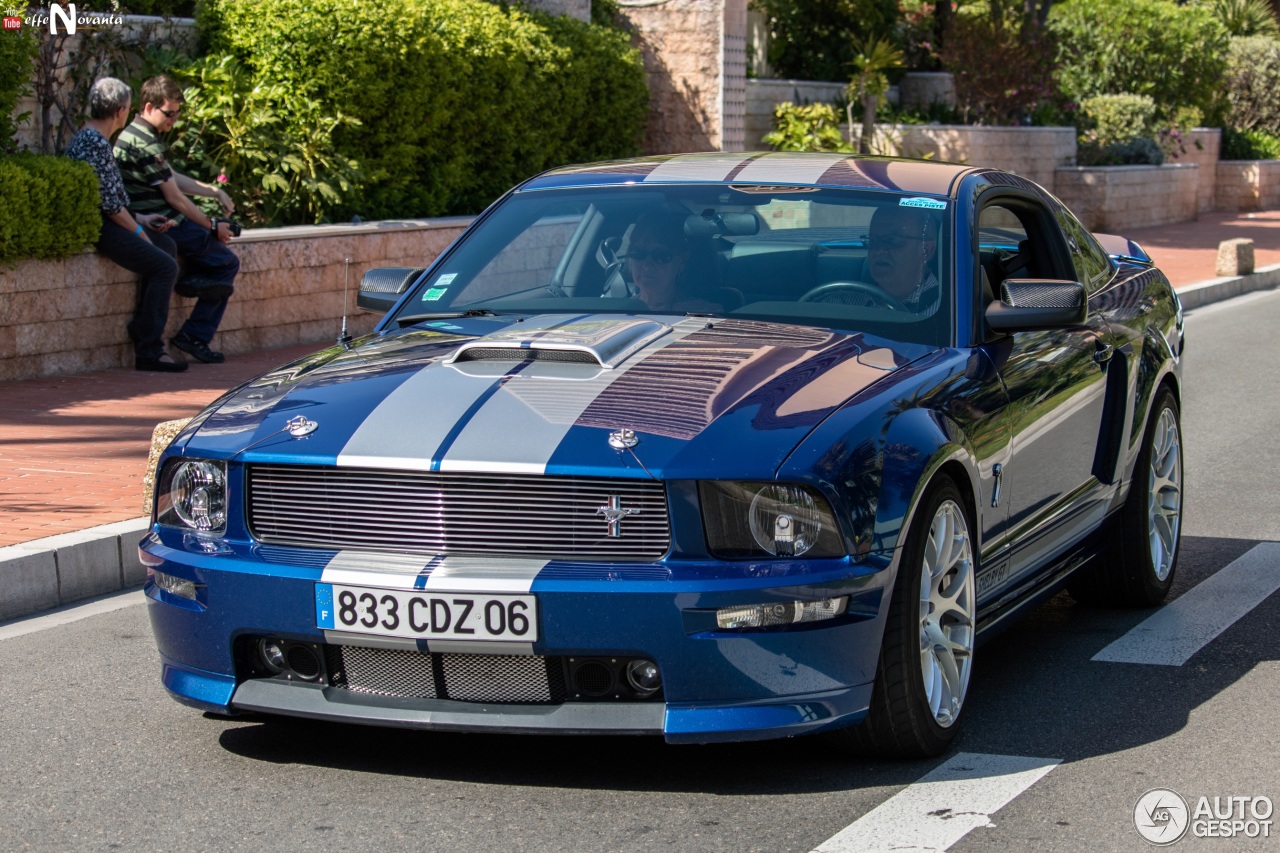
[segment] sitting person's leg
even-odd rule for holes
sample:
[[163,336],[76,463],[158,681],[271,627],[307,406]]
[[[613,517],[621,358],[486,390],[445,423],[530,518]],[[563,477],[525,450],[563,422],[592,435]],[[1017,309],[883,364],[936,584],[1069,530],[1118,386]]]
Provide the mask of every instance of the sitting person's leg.
[[[222,353],[212,350],[209,346],[225,311],[230,292],[240,265],[238,257],[224,244],[212,236],[209,231],[187,220],[171,231],[186,268],[184,280],[198,280],[202,286],[194,291],[201,294],[178,335],[170,341],[178,348],[204,362],[219,363],[224,360]],[[221,283],[225,288],[210,288],[208,283]]]
[[105,220],[97,245],[97,251],[122,267],[141,276],[139,297],[127,329],[135,348],[135,365],[138,369],[177,373],[186,368],[186,364],[168,359],[164,346],[163,335],[168,316],[170,296],[178,272],[174,243],[163,234],[148,232],[149,239],[134,234],[109,220]]

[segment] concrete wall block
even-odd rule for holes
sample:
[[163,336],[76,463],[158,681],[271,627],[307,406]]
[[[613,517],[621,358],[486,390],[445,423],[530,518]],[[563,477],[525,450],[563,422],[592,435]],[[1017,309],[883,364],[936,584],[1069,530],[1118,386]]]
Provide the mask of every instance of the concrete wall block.
[[98,535],[95,528],[78,533],[66,534],[39,541],[68,540],[57,544],[56,550],[59,602],[63,604],[121,589],[120,553],[118,537]]
[[118,547],[120,571],[120,588],[128,588],[140,585],[145,582],[147,575],[146,568],[138,559],[138,545],[150,528],[150,517],[140,517],[96,528],[106,534],[114,536]]
[[0,621],[56,607],[59,603],[56,559],[53,552],[23,545],[0,548]]

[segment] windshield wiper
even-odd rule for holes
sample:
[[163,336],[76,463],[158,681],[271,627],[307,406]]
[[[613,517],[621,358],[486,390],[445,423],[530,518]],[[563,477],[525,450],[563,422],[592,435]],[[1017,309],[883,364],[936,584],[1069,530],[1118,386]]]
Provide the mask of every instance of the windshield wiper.
[[416,314],[399,316],[395,320],[402,329],[406,325],[414,324],[428,320],[465,318],[487,316],[499,316],[499,313],[485,308],[472,308],[464,311]]

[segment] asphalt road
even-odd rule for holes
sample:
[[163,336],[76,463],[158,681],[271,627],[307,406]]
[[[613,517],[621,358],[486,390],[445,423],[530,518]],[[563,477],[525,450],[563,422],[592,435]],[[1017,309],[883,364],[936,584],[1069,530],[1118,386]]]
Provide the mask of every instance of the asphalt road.
[[[1092,851],[1149,849],[1134,827],[1134,804],[1153,787],[1176,790],[1194,810],[1199,797],[1279,797],[1280,595],[1268,595],[1180,666],[1092,661],[1101,650],[1139,626],[1152,614],[1084,608],[1061,595],[979,650],[959,754],[923,763],[852,762],[830,752],[822,739],[700,747],[669,747],[657,739],[459,736],[286,720],[213,718],[175,704],[164,694],[140,592],[107,602],[119,608],[61,625],[35,619],[0,629],[0,850],[152,850],[709,851],[806,853],[836,837],[824,850],[855,850],[874,840],[887,848],[911,843],[911,829],[929,821],[947,831],[969,820],[979,828],[948,840],[950,851]],[[1274,330],[1280,328],[1280,293],[1265,293],[1202,309],[1190,316],[1184,420],[1187,495],[1183,548],[1174,596],[1207,611],[1192,589],[1230,565],[1264,579],[1280,570],[1280,489],[1277,479],[1280,369]],[[969,813],[927,782],[932,771],[983,763],[989,755],[1042,759],[1036,779],[1016,785],[1012,801]],[[1280,814],[1271,839],[1183,837],[1175,850],[1276,850]],[[928,819],[910,817],[923,801]]]

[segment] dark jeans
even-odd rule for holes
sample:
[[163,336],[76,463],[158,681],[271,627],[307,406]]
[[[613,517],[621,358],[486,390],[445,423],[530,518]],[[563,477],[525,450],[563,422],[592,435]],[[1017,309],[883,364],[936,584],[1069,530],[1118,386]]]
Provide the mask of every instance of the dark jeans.
[[126,327],[134,343],[136,358],[155,359],[165,352],[163,334],[168,317],[170,297],[178,272],[175,243],[164,234],[148,232],[151,242],[105,218],[96,247],[99,252],[124,268],[141,276],[133,317]]
[[[201,277],[232,284],[239,269],[239,259],[225,244],[213,237],[209,230],[186,218],[182,223],[166,232],[175,244],[184,267],[184,276]],[[181,331],[189,337],[207,343],[213,338],[227,306],[227,299],[213,301],[200,299],[196,304]]]

